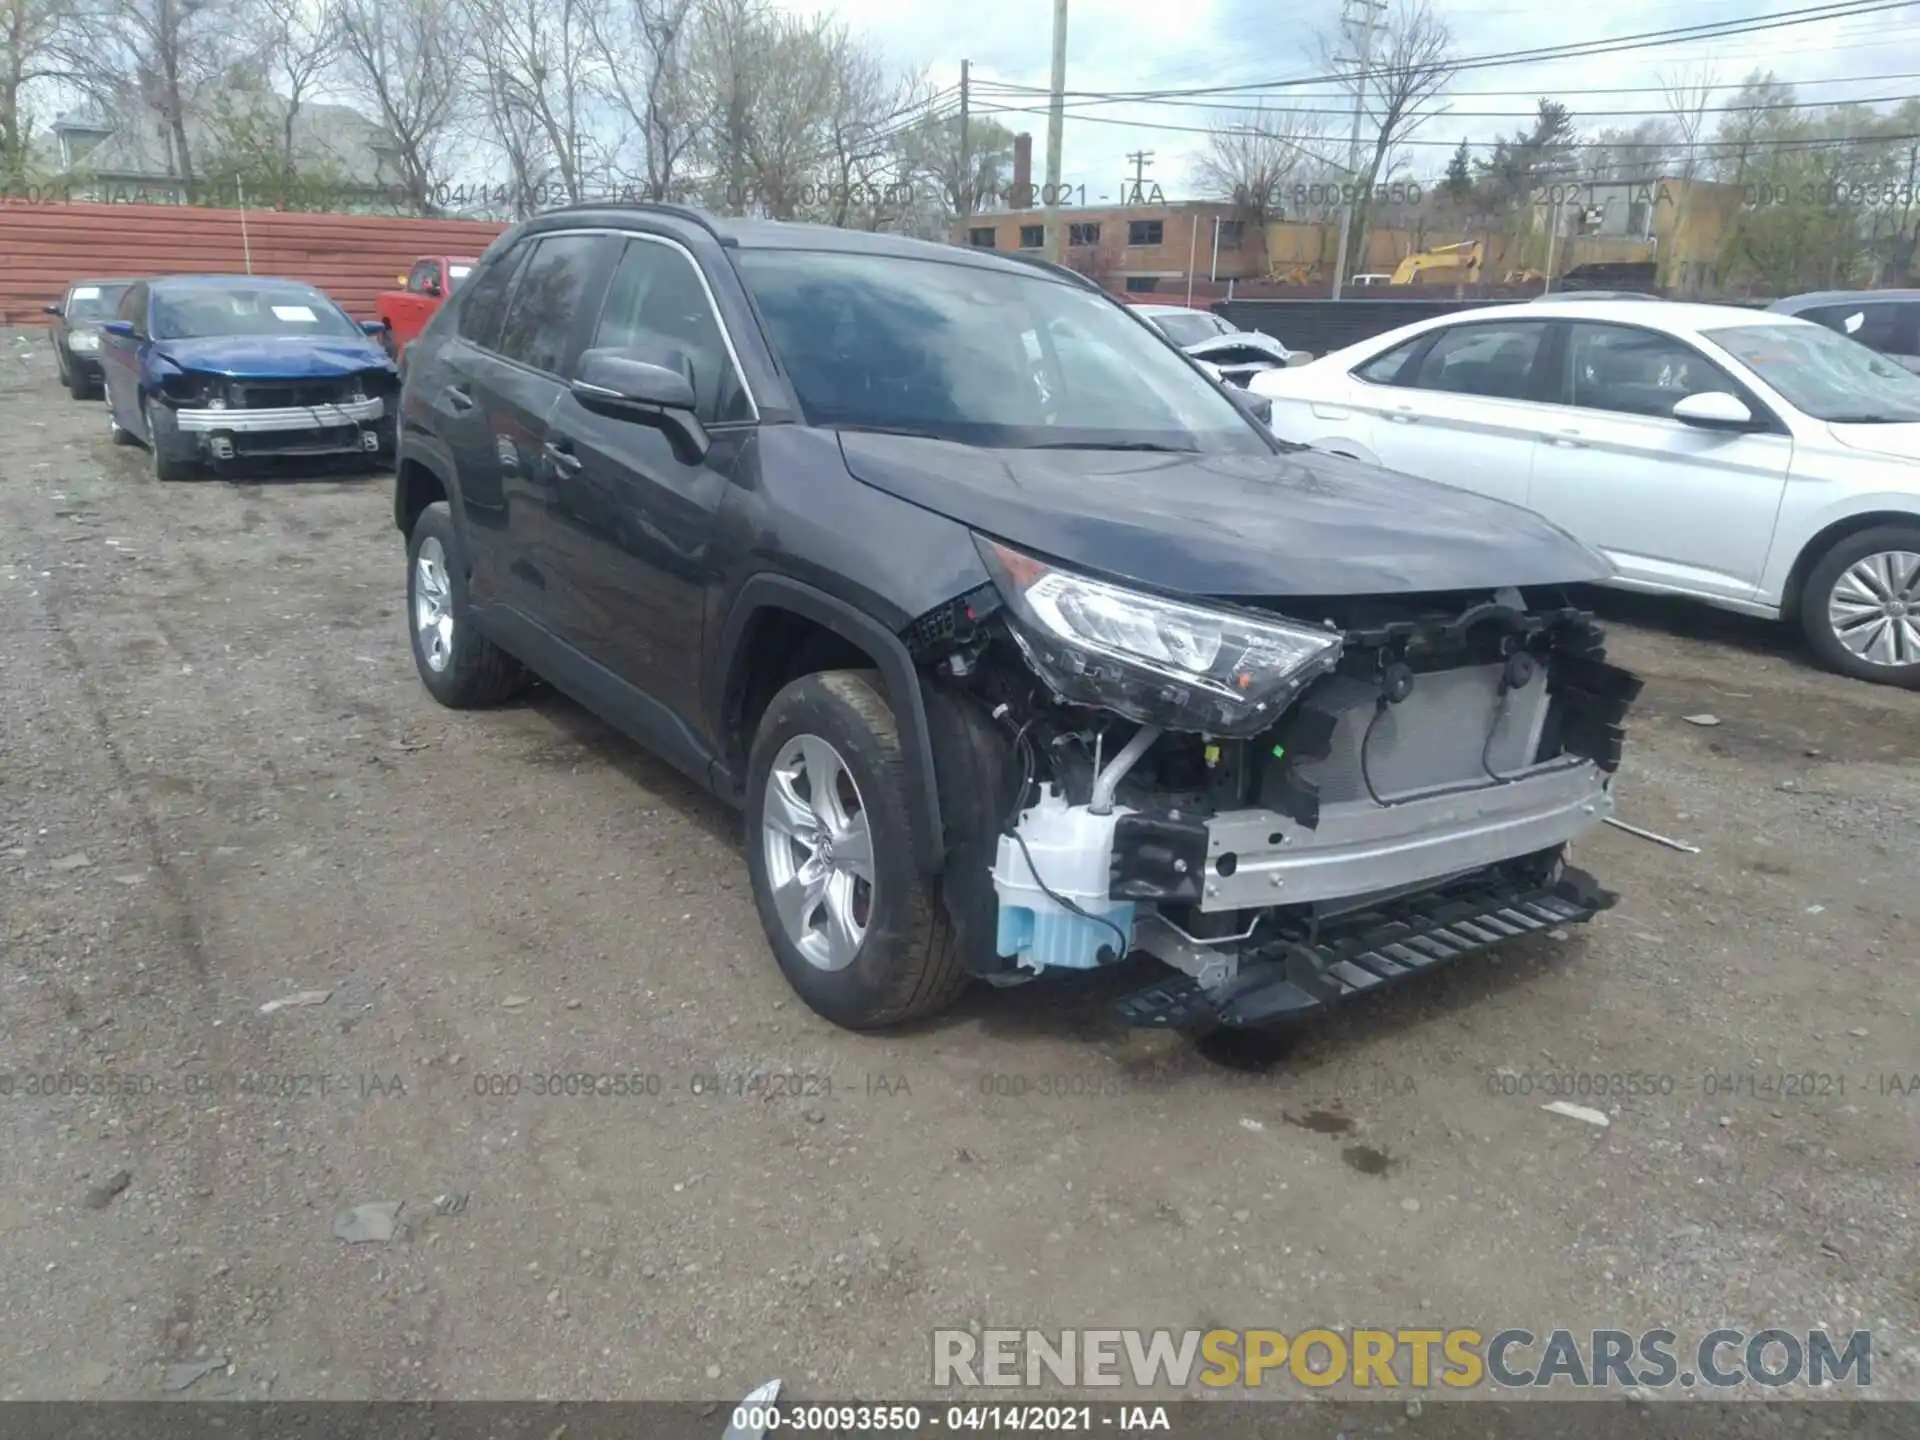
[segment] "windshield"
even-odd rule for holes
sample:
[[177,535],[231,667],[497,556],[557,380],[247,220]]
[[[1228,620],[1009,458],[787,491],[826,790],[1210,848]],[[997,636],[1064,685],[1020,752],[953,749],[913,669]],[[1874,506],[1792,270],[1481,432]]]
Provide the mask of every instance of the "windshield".
[[1148,318],[1176,344],[1183,346],[1193,345],[1229,332],[1231,328],[1215,316],[1201,312],[1166,312],[1151,314]]
[[1920,378],[1854,340],[1810,322],[1722,328],[1701,333],[1744,362],[1796,408],[1815,419],[1841,423],[1920,423]]
[[155,291],[152,298],[152,333],[155,340],[236,336],[292,338],[360,336],[363,331],[320,292],[306,288],[251,286],[238,282],[231,286],[197,286]]
[[128,284],[115,284],[75,285],[69,293],[64,313],[69,321],[97,320],[111,317]]
[[1271,453],[1272,447],[1218,388],[1107,297],[1055,279],[933,260],[806,251],[744,250],[735,257],[811,425],[903,431],[996,448],[1141,448],[1217,453]]

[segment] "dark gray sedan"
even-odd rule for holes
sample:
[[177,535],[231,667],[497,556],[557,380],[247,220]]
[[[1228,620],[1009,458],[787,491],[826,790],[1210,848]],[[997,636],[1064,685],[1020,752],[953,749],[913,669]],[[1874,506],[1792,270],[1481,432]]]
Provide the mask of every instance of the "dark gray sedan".
[[72,281],[60,302],[42,307],[52,319],[49,330],[61,381],[75,399],[94,398],[101,393],[98,323],[113,318],[119,301],[132,281],[125,279],[93,279]]

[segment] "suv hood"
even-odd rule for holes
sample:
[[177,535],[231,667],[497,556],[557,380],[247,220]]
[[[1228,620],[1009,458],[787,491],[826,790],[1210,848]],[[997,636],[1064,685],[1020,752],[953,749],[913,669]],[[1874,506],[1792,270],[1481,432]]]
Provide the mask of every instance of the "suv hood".
[[1920,423],[1852,424],[1833,422],[1828,427],[1835,440],[1851,449],[1869,453],[1910,460],[1920,460]]
[[992,450],[926,438],[840,432],[848,471],[865,483],[990,535],[1069,564],[1177,593],[1242,598],[1410,593],[1600,581],[1615,573],[1607,560],[1532,511],[1318,451],[1239,457],[1080,450]]
[[212,337],[156,341],[154,353],[185,370],[217,374],[242,379],[327,379],[390,366],[385,353],[373,342],[356,337]]

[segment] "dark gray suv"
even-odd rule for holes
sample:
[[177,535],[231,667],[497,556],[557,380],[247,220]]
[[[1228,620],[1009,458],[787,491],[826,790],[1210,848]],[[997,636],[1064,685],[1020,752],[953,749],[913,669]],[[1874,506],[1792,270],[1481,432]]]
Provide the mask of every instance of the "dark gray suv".
[[408,619],[420,679],[447,706],[497,704],[538,675],[742,808],[751,889],[777,963],[812,1008],[844,1026],[873,1027],[936,1011],[976,976],[1003,985],[1152,954],[1170,969],[1119,1003],[1129,1023],[1202,1029],[1282,1022],[1505,939],[1588,918],[1613,898],[1565,860],[1566,844],[1606,817],[1634,678],[1606,661],[1599,631],[1560,588],[1608,575],[1607,562],[1531,512],[1281,441],[1165,338],[1081,276],[1018,258],[821,227],[719,220],[675,206],[621,206],[554,211],[505,233],[412,347],[403,391],[395,519],[407,542]]

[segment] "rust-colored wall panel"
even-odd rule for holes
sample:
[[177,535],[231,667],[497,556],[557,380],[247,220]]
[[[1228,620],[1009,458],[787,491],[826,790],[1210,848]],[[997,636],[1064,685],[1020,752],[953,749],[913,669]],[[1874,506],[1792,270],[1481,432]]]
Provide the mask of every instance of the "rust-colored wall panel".
[[91,276],[147,276],[188,272],[245,273],[250,249],[253,273],[299,279],[323,288],[355,318],[374,319],[374,298],[423,255],[478,254],[506,227],[488,222],[247,210],[243,245],[242,212],[181,206],[0,204],[0,325],[34,324],[45,320],[39,307],[56,299],[72,279]]

